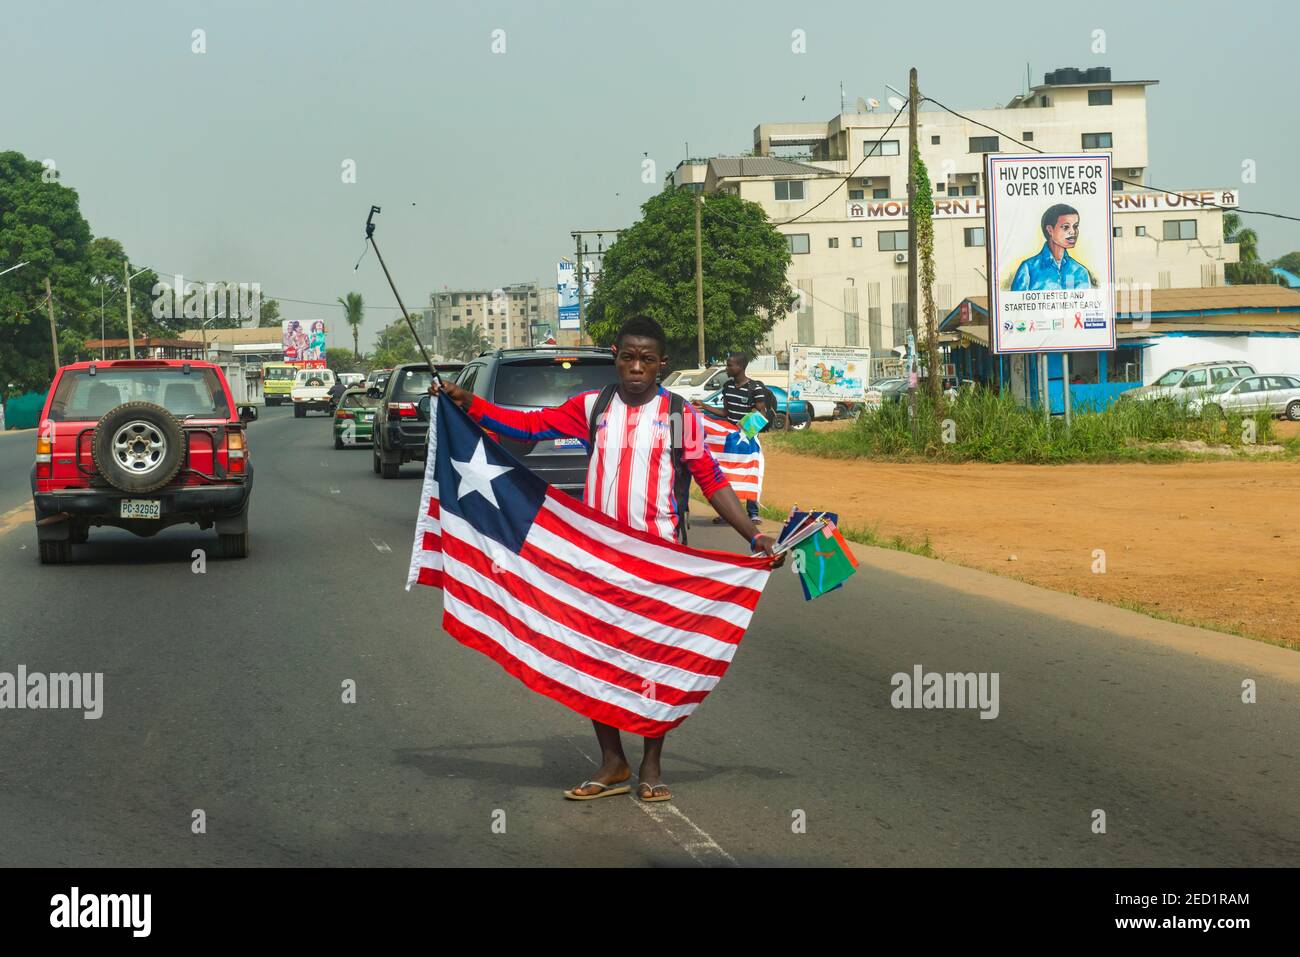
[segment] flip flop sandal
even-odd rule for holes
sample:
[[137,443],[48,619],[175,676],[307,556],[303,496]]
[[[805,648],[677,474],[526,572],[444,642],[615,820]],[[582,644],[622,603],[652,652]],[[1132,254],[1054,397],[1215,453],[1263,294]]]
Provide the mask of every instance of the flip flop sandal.
[[[606,784],[596,781],[585,781],[573,789],[564,791],[563,795],[567,800],[584,801],[625,794],[631,792],[631,787],[626,784]],[[590,787],[597,787],[601,789],[593,794],[579,794],[575,792],[585,790]]]
[[[668,786],[664,784],[652,785],[643,783],[638,785],[637,792],[637,798],[646,803],[669,801],[673,798]],[[643,796],[643,791],[649,791],[649,796]],[[661,790],[667,793],[660,795],[655,794]]]

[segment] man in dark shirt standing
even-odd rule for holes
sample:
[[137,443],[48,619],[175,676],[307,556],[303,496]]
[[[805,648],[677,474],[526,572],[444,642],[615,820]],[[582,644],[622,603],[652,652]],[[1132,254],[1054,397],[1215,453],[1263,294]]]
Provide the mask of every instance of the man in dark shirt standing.
[[[757,410],[771,422],[775,411],[767,409],[766,392],[761,384],[746,375],[748,354],[738,352],[729,354],[726,364],[726,371],[730,377],[724,385],[721,392],[723,408],[707,407],[714,414],[724,417],[734,424],[739,422],[749,411]],[[749,516],[755,526],[761,523],[758,512],[758,503],[756,499],[749,499],[745,502]],[[715,524],[721,524],[721,519],[715,519]]]

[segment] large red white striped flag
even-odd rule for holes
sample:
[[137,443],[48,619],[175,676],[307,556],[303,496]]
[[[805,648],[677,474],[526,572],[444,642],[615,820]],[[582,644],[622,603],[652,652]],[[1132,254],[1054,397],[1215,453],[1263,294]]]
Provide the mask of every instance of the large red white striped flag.
[[760,500],[764,468],[763,453],[757,437],[750,438],[733,423],[701,412],[705,435],[705,445],[713,455],[738,497],[743,500]]
[[526,685],[588,717],[643,736],[658,737],[685,720],[723,677],[743,636],[770,572],[770,559],[684,547],[621,524],[550,486],[512,457],[443,394],[431,403],[429,450],[407,585],[424,584],[443,589],[443,628],[458,641],[489,656]]

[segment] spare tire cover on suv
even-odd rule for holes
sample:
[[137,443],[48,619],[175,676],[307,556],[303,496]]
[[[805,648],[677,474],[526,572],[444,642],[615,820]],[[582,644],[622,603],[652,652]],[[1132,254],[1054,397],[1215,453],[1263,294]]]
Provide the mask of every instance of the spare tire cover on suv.
[[93,462],[100,473],[113,487],[125,492],[151,492],[167,484],[179,470],[184,451],[184,439],[180,424],[173,415],[161,406],[146,401],[131,401],[112,409],[99,420],[91,437]]

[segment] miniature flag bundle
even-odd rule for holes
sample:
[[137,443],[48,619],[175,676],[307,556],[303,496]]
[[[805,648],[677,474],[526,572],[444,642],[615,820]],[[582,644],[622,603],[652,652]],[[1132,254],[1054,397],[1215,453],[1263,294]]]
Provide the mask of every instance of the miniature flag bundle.
[[806,600],[811,600],[839,587],[857,570],[858,562],[836,524],[838,515],[826,512],[802,512],[792,508],[786,524],[778,538],[776,550],[795,552],[794,568],[798,571]]

